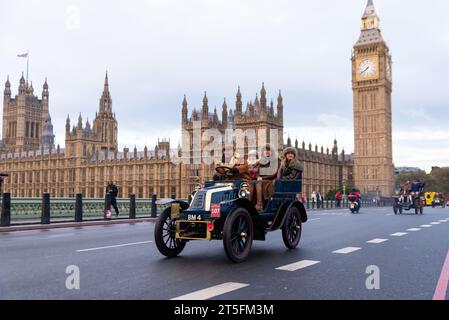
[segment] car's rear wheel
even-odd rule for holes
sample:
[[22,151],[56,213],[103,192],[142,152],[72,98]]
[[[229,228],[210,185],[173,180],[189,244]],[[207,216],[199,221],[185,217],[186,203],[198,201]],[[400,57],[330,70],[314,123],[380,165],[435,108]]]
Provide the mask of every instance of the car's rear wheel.
[[167,257],[175,257],[179,255],[183,250],[185,248],[186,242],[185,240],[176,239],[176,220],[171,220],[171,208],[168,208],[162,212],[157,221],[155,227],[155,233],[154,231],[156,245],[161,254]]
[[223,242],[225,253],[230,260],[235,263],[240,263],[246,260],[250,253],[254,236],[254,230],[252,218],[246,209],[242,208],[238,208],[228,216],[224,225],[223,232]]
[[301,216],[299,210],[295,207],[291,207],[287,213],[287,217],[284,225],[282,229],[282,235],[285,246],[289,249],[295,249],[299,245],[301,237],[302,229],[302,223]]

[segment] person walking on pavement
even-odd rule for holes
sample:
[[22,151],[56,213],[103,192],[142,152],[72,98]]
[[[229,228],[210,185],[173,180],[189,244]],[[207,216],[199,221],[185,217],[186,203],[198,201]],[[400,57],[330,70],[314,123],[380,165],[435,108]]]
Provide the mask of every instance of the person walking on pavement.
[[111,204],[115,211],[117,218],[119,215],[119,210],[117,205],[117,201],[116,199],[118,195],[118,189],[116,185],[111,181],[110,181],[108,185],[106,190],[106,194],[111,194]]

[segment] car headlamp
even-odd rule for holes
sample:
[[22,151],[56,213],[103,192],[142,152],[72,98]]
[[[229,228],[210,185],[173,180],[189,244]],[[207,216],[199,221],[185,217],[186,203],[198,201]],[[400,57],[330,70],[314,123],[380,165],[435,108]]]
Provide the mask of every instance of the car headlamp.
[[239,191],[239,198],[245,198],[249,199],[250,198],[250,194],[249,185],[246,183],[242,183],[241,187]]

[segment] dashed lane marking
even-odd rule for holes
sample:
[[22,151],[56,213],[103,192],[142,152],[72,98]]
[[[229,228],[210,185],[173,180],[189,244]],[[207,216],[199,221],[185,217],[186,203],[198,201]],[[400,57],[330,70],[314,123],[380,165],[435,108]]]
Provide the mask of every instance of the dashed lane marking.
[[197,291],[181,296],[171,299],[172,300],[205,300],[221,295],[249,286],[249,284],[237,283],[232,282],[228,282],[215,286]]
[[414,232],[421,231],[421,228],[411,228],[406,231]]
[[429,224],[433,225],[438,225],[442,223],[439,222],[433,222]]
[[115,245],[100,247],[85,249],[75,251],[77,252],[85,252],[101,250],[106,249],[116,248],[121,247],[125,247],[130,246],[148,244],[153,242],[151,241],[146,241],[142,242],[129,243],[125,244]]
[[340,254],[347,254],[357,251],[361,250],[363,248],[357,247],[349,247],[341,249],[340,249],[333,252],[333,253]]
[[315,219],[310,219],[309,222],[321,220],[321,218],[313,218]]
[[317,264],[321,262],[320,261],[304,260],[301,261],[287,265],[276,268],[276,270],[284,271],[288,271],[292,272],[309,267]]
[[390,235],[396,237],[401,237],[406,235],[409,233],[402,232],[398,232]]
[[385,242],[389,240],[387,239],[372,239],[374,240],[367,241],[367,243],[372,244],[380,244]]
[[447,220],[439,220],[439,222],[443,223],[447,222]]
[[430,228],[433,226],[431,225],[422,225],[419,227],[424,228]]

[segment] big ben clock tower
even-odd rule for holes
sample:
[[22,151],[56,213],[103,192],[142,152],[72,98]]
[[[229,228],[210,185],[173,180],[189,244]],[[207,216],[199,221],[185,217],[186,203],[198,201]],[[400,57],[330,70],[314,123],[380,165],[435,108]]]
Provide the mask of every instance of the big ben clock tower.
[[391,196],[394,190],[394,170],[392,150],[392,108],[391,104],[392,80],[391,58],[388,47],[382,37],[379,18],[374,7],[373,0],[369,0],[362,19],[362,28],[360,37],[354,47],[352,59],[352,82],[354,98],[354,125],[355,145],[354,174],[355,186],[363,192],[376,192],[383,196]]

